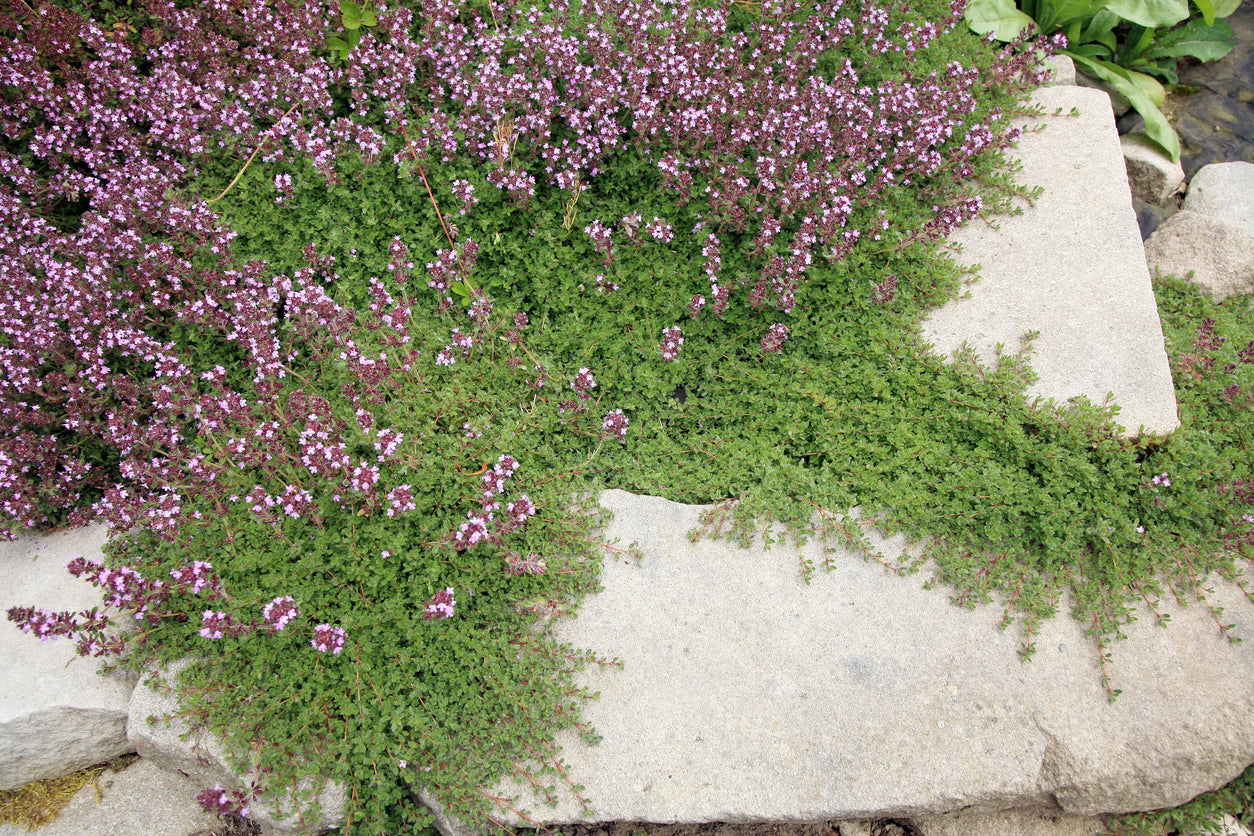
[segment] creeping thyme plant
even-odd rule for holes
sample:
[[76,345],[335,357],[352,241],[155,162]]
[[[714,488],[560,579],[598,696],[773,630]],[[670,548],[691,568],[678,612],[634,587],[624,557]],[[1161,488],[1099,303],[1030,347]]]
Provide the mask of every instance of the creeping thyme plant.
[[[1044,72],[1032,44],[990,45],[966,30],[960,4],[680,0],[545,3],[437,0],[391,4],[216,0],[15,0],[0,9],[1,362],[0,505],[12,530],[107,521],[115,534],[103,563],[75,559],[70,572],[102,587],[102,608],[74,615],[18,606],[9,616],[32,634],[74,637],[81,652],[147,671],[178,658],[193,660],[176,684],[185,714],[228,739],[252,783],[201,794],[207,807],[235,810],[313,777],[347,786],[349,833],[384,833],[428,820],[412,791],[422,787],[463,819],[491,824],[516,802],[491,793],[503,773],[531,782],[541,797],[573,784],[551,740],[565,727],[585,732],[574,674],[584,664],[613,664],[553,641],[544,625],[573,611],[598,578],[596,489],[613,486],[723,508],[734,533],[765,519],[798,536],[843,534],[831,515],[859,503],[880,525],[928,537],[939,578],[970,604],[999,593],[1026,637],[1068,588],[1102,646],[1122,625],[1129,601],[1170,588],[1184,594],[1250,547],[1248,455],[1187,424],[1176,441],[1121,441],[1108,408],[1027,404],[1025,355],[986,369],[967,356],[943,364],[917,339],[917,318],[957,289],[961,275],[936,244],[959,224],[1005,207],[1016,190],[998,154],[1018,136],[1007,120]],[[1228,427],[1244,427],[1247,352],[1221,359],[1213,331],[1187,368],[1232,377]]]

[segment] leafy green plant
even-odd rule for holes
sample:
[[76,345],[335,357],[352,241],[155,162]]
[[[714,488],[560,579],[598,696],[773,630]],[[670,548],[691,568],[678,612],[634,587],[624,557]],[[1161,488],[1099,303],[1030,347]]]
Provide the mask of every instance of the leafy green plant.
[[369,0],[359,3],[354,0],[340,0],[341,23],[344,29],[343,34],[327,38],[327,45],[336,59],[346,61],[348,55],[360,42],[364,29],[378,26],[377,15]]
[[[45,107],[13,106],[10,143],[20,151],[5,301],[4,469],[6,518],[29,526],[49,518],[33,499],[132,531],[97,565],[79,561],[73,571],[105,588],[109,611],[79,615],[16,607],[9,616],[37,635],[77,635],[85,655],[117,654],[142,671],[174,658],[196,658],[176,686],[187,715],[226,738],[260,778],[247,792],[280,791],[310,777],[348,785],[351,833],[402,832],[428,820],[413,791],[427,788],[452,812],[482,824],[511,801],[490,795],[502,772],[532,779],[542,798],[579,778],[565,775],[552,734],[583,726],[574,671],[595,659],[550,640],[547,623],[573,610],[598,579],[595,490],[613,487],[724,507],[731,536],[767,520],[777,536],[857,538],[813,520],[860,505],[884,527],[931,539],[938,577],[964,606],[998,600],[1031,653],[1033,627],[1070,591],[1104,655],[1137,601],[1167,586],[1187,594],[1250,553],[1249,455],[1248,364],[1208,331],[1186,352],[1200,388],[1218,368],[1233,399],[1168,440],[1123,441],[1106,405],[1026,403],[1029,344],[988,368],[967,353],[946,364],[920,344],[919,317],[957,291],[962,273],[933,244],[965,220],[1002,209],[1018,190],[996,153],[1015,138],[1006,121],[1041,74],[1032,50],[979,43],[945,0],[816,16],[810,5],[616,2],[580,6],[431,3],[421,20],[398,8],[374,15],[387,37],[357,40],[361,73],[329,73],[320,43],[329,6],[164,8],[165,69],[129,66],[88,23],[52,13],[0,21],[25,97],[45,96]],[[205,102],[204,113],[171,107],[169,125],[144,119],[171,76]],[[39,214],[72,187],[86,194],[80,230],[48,230]],[[45,135],[79,136],[86,118],[109,124],[90,155],[37,140]],[[277,83],[236,95],[248,55]],[[264,17],[276,37],[258,54],[248,25]],[[118,617],[142,627],[128,637],[106,633]],[[694,84],[724,91],[695,107]]]
[[1071,57],[1078,67],[1126,97],[1145,120],[1147,135],[1175,162],[1180,156],[1179,138],[1161,111],[1166,93],[1161,81],[1176,83],[1176,62],[1184,56],[1207,62],[1224,56],[1234,47],[1232,27],[1223,19],[1238,8],[1241,0],[1192,0],[1200,16],[1191,17],[1188,0],[1020,0],[1017,8],[1012,0],[972,0],[964,14],[972,30],[1008,42],[1026,29],[1036,34],[1063,36],[1066,45],[1060,52]]

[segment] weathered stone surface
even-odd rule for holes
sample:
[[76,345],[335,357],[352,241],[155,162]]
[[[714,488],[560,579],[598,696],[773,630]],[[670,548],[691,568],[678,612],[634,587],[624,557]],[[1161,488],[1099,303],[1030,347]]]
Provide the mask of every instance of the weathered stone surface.
[[1053,71],[1053,78],[1049,83],[1056,85],[1076,85],[1076,71],[1074,62],[1070,57],[1063,55],[1056,55],[1049,58]]
[[[142,759],[116,773],[107,771],[93,784],[88,784],[80,790],[52,822],[37,831],[40,836],[190,836],[222,827],[222,819],[203,810],[194,797],[201,787],[176,773],[169,773]],[[0,836],[7,836],[1,829]]]
[[1102,817],[1059,814],[1049,815],[1019,811],[997,812],[961,812],[938,816],[926,816],[915,818],[912,822],[919,836],[1099,836],[1107,831]]
[[1187,278],[1207,290],[1215,301],[1221,301],[1231,295],[1254,292],[1254,234],[1220,219],[1186,210],[1178,213],[1165,221],[1145,242],[1146,264],[1164,274]]
[[[1102,685],[1096,646],[1081,625],[1063,615],[1040,626],[1033,660],[1020,660],[1018,634],[998,630],[1001,608],[960,609],[940,590],[925,590],[925,574],[895,577],[879,564],[833,548],[833,570],[803,583],[800,561],[823,562],[821,544],[742,549],[725,542],[687,539],[703,508],[609,490],[599,499],[615,516],[602,536],[641,547],[642,561],[606,557],[602,591],[588,598],[578,616],[556,627],[558,638],[623,663],[621,668],[597,666],[578,675],[582,684],[601,695],[584,713],[603,740],[586,746],[573,734],[559,738],[570,779],[584,786],[596,820],[676,822],[821,821],[943,814],[964,809],[1030,809],[1083,816],[1176,805],[1236,777],[1254,757],[1254,643],[1228,644],[1203,606],[1160,605],[1173,621],[1165,630],[1144,616],[1113,649],[1112,684],[1124,692],[1112,705]],[[1254,637],[1254,607],[1234,585],[1216,584],[1212,599],[1240,636]],[[518,806],[551,823],[582,820],[579,803],[568,797],[551,809],[522,798]],[[877,543],[886,558],[899,553],[900,541]],[[521,787],[506,784],[498,793],[525,793]]]
[[1022,334],[1038,331],[1031,363],[1039,378],[1028,394],[1062,402],[1079,394],[1101,404],[1111,392],[1121,411],[1116,419],[1132,435],[1141,427],[1153,433],[1168,433],[1178,426],[1174,389],[1149,273],[1127,183],[1127,176],[1112,116],[1102,93],[1081,87],[1051,87],[1038,90],[1032,98],[1048,113],[1078,108],[1079,116],[1045,116],[1045,130],[1023,136],[1014,154],[1023,167],[1017,178],[1027,187],[1041,186],[1045,192],[1019,215],[995,217],[998,229],[978,220],[957,231],[950,239],[962,248],[956,259],[964,265],[981,265],[980,279],[969,287],[969,296],[951,301],[924,320],[923,332],[938,354],[947,356],[966,342],[991,364],[998,343],[1016,351]]
[[[127,705],[134,682],[122,675],[100,676],[100,661],[78,657],[70,640],[41,641],[6,620],[0,626],[0,658],[4,659],[5,675],[0,676],[0,790],[14,788],[35,780],[57,777],[134,750],[126,738]],[[76,555],[98,556],[106,539],[106,528],[96,526],[48,536],[27,535],[16,541],[0,541],[0,612],[15,606],[32,606],[57,611],[80,611],[100,606],[102,596],[94,586],[70,576],[63,567]]]
[[1220,836],[1251,836],[1250,830],[1238,820],[1229,814],[1224,813],[1219,821],[1220,827]]
[[1233,162],[1203,166],[1195,175],[1186,194],[1183,208],[1222,221],[1254,235],[1254,162]]
[[[204,788],[220,785],[228,789],[243,788],[249,783],[231,767],[228,751],[219,738],[205,730],[192,728],[179,714],[179,706],[174,687],[179,673],[187,663],[173,665],[164,673],[165,687],[159,687],[146,679],[137,686],[131,699],[128,732],[135,749],[143,758],[164,769],[179,772]],[[315,821],[303,822],[292,814],[292,798],[275,799],[264,797],[251,803],[249,818],[260,823],[268,833],[310,833],[338,826],[344,819],[345,794],[342,785],[331,783],[319,792],[320,817]],[[305,790],[313,790],[312,783]]]
[[1131,104],[1128,98],[1114,89],[1109,87],[1099,80],[1078,69],[1076,75],[1076,85],[1101,92],[1106,95],[1113,116],[1121,116],[1131,110]]
[[1132,132],[1119,137],[1132,196],[1149,204],[1163,204],[1183,188],[1185,177],[1181,162],[1171,162],[1143,132]]

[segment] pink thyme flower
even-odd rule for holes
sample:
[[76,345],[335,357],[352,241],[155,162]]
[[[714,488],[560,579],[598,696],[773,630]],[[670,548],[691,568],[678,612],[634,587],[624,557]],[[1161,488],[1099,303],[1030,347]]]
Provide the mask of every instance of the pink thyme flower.
[[205,561],[196,560],[192,564],[184,566],[170,573],[174,580],[181,585],[188,586],[193,594],[199,594],[205,586],[214,584],[216,578],[208,572],[212,569],[212,563]]
[[771,326],[761,340],[761,349],[764,353],[773,354],[779,352],[787,338],[787,327],[779,322]]
[[282,596],[274,599],[263,608],[263,617],[274,632],[280,632],[301,613],[292,596]]
[[231,616],[219,611],[205,610],[202,614],[202,627],[198,634],[203,637],[216,640],[221,638],[225,635],[238,635],[242,630],[242,626]]
[[608,438],[614,438],[624,443],[629,423],[629,418],[624,414],[622,408],[614,410],[606,415],[602,424],[602,436]]
[[587,400],[591,398],[591,390],[596,387],[596,383],[592,373],[587,367],[582,367],[569,386],[576,392],[581,400]]
[[671,326],[664,329],[660,349],[662,359],[666,362],[673,362],[677,357],[684,340],[682,336],[682,332],[680,326]]
[[425,605],[424,620],[444,620],[453,616],[456,604],[453,587],[448,587],[442,591],[438,592],[427,601]]
[[314,635],[310,645],[316,650],[323,653],[329,651],[334,655],[340,654],[344,646],[346,638],[346,631],[341,627],[328,624],[321,624],[314,628]]
[[246,803],[247,795],[244,791],[237,789],[229,792],[216,783],[213,789],[206,789],[197,794],[196,799],[207,812],[248,817],[250,810]]
[[652,220],[646,227],[646,231],[654,238],[665,243],[673,240],[674,235],[672,226],[664,221],[660,218],[655,216]]
[[506,565],[506,574],[514,576],[544,574],[547,570],[546,562],[537,554],[533,553],[525,558],[516,552],[509,552],[504,557]]

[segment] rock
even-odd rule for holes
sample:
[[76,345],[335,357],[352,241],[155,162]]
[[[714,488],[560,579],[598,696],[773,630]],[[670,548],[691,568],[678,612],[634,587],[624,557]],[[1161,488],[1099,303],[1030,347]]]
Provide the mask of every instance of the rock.
[[1207,165],[1201,168],[1190,183],[1184,202],[1183,209],[1199,213],[1239,228],[1254,236],[1254,164],[1247,161]]
[[1224,813],[1219,821],[1220,829],[1219,836],[1251,836],[1251,831],[1238,820],[1228,813]]
[[872,836],[871,826],[870,822],[855,821],[851,822],[843,822],[839,823],[837,828],[838,836]]
[[[1112,705],[1102,685],[1097,647],[1082,625],[1062,614],[1039,627],[1034,658],[1021,661],[1019,635],[998,629],[1002,608],[961,609],[942,590],[924,589],[928,574],[895,576],[875,562],[831,545],[832,569],[803,582],[800,560],[823,564],[821,543],[743,549],[725,541],[688,540],[704,508],[608,490],[599,499],[614,515],[602,539],[640,547],[642,560],[606,556],[601,591],[585,600],[576,618],[556,624],[555,638],[622,662],[622,668],[595,665],[577,675],[579,684],[600,695],[583,712],[602,740],[589,746],[572,733],[558,736],[566,771],[592,805],[591,819],[678,822],[820,821],[934,816],[968,808],[1044,810],[1080,816],[1174,806],[1234,779],[1254,758],[1254,643],[1228,644],[1204,607],[1159,603],[1172,622],[1164,629],[1144,612],[1112,649],[1111,677],[1123,694]],[[505,782],[491,793],[519,797],[515,807],[552,824],[586,820],[577,799],[564,797],[552,808],[535,803],[521,784]],[[1210,599],[1239,636],[1254,637],[1254,606],[1234,584],[1216,582]],[[889,562],[901,554],[902,541],[872,539]],[[437,824],[446,835],[458,831],[446,818]]]
[[1062,814],[1050,815],[1020,811],[1005,811],[984,813],[965,811],[946,815],[919,817],[912,822],[919,836],[1098,836],[1106,832],[1104,819],[1094,816],[1078,816]]
[[[78,656],[71,640],[40,641],[6,620],[0,627],[0,658],[4,659],[6,673],[0,686],[0,790],[12,789],[35,780],[58,777],[134,751],[126,736],[127,707],[134,681],[122,675],[100,676],[101,661]],[[65,566],[75,555],[99,556],[106,539],[105,526],[94,526],[47,536],[26,535],[15,541],[0,541],[0,611],[15,606],[30,606],[57,611],[80,611],[101,606],[99,589],[66,573]]]
[[1076,85],[1076,71],[1074,62],[1070,57],[1063,55],[1054,55],[1048,60],[1053,69],[1053,78],[1050,84],[1055,85]]
[[1165,221],[1145,242],[1146,265],[1165,274],[1189,279],[1207,290],[1215,301],[1221,301],[1231,295],[1254,292],[1254,235],[1244,229],[1217,218],[1186,210],[1178,213]]
[[1123,134],[1120,141],[1132,195],[1147,203],[1159,205],[1164,203],[1184,186],[1185,177],[1183,168],[1179,162],[1172,162],[1153,144],[1144,132]]
[[55,820],[37,831],[40,836],[186,836],[222,827],[219,817],[202,809],[194,797],[200,789],[194,782],[177,774],[164,771],[148,761],[141,759],[128,767],[117,772],[106,770],[96,782],[84,786],[61,811]]
[[[189,662],[182,661],[161,672],[166,686],[160,687],[150,680],[142,681],[135,689],[130,705],[128,735],[141,757],[164,769],[186,775],[202,789],[219,785],[230,790],[246,787],[250,782],[231,767],[228,752],[221,739],[203,729],[194,728],[179,716],[179,703],[173,689],[179,675]],[[345,795],[343,786],[332,782],[319,792],[320,815],[317,821],[303,822],[292,814],[292,799],[287,797],[277,800],[263,797],[250,803],[249,819],[258,823],[266,833],[312,833],[339,826],[344,820]],[[302,788],[308,793],[314,788],[311,783]]]
[[967,342],[990,364],[1000,343],[1013,352],[1026,332],[1039,331],[1030,363],[1040,378],[1027,393],[1061,402],[1079,394],[1101,404],[1111,392],[1121,410],[1116,420],[1132,435],[1141,427],[1153,433],[1168,433],[1178,426],[1174,389],[1155,299],[1112,116],[1101,93],[1081,87],[1051,87],[1038,90],[1031,100],[1046,112],[1079,110],[1079,116],[1045,116],[1045,130],[1024,135],[1013,155],[1021,162],[1020,183],[1045,189],[1033,206],[1023,205],[1021,215],[992,217],[996,228],[978,219],[951,235],[951,241],[962,248],[955,259],[967,266],[982,265],[979,280],[970,286],[968,298],[955,299],[932,313],[922,323],[923,334],[938,354],[948,355]]
[[1100,91],[1105,94],[1109,100],[1110,109],[1115,117],[1121,116],[1131,110],[1131,104],[1128,98],[1114,89],[1109,87],[1099,80],[1081,70],[1076,70],[1076,84],[1079,86]]

